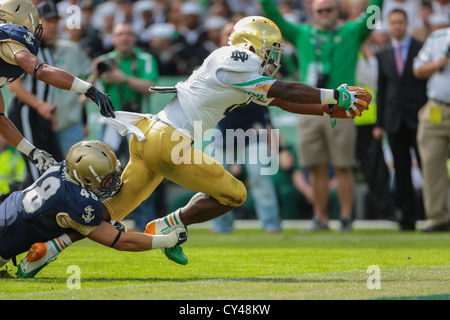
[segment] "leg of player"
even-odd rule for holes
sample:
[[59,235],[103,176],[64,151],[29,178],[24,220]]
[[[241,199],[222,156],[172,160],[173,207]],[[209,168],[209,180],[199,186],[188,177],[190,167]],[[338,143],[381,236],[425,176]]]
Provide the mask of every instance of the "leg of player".
[[51,262],[56,260],[57,255],[74,242],[84,238],[78,232],[70,232],[44,243],[36,243],[32,245],[27,254],[21,261],[18,266],[17,277],[20,278],[32,278],[41,270]]
[[[51,262],[55,260],[57,256],[65,249],[75,242],[83,239],[86,237],[73,230],[69,230],[66,234],[43,243],[36,243],[32,245],[27,254],[21,261],[18,266],[17,278],[32,278],[41,270]],[[126,232],[126,227],[119,222],[110,222],[120,231]]]
[[[186,227],[192,224],[205,222],[213,219],[231,210],[233,207],[222,204],[212,197],[203,193],[198,193],[194,195],[186,206],[178,209],[174,212],[162,218],[156,219],[147,224],[145,232],[149,234],[166,234],[177,228]],[[176,245],[175,247],[162,249],[163,253],[171,260],[179,264],[185,265],[188,263],[188,259],[184,254],[180,245]]]
[[182,208],[177,209],[176,211],[162,218],[157,219],[147,224],[146,232],[152,234],[157,230],[161,233],[166,234],[178,227],[186,227],[192,224],[200,223],[211,220],[233,209],[233,207],[222,204],[212,197],[203,193],[197,193],[192,197],[187,205]]

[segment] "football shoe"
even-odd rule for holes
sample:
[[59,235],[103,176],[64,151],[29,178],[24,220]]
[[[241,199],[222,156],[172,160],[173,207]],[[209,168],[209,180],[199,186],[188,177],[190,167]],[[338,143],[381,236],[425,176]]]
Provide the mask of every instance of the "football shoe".
[[[184,253],[182,247],[179,245],[183,243],[187,240],[187,231],[179,234],[179,240],[178,244],[171,248],[161,248],[162,252],[166,255],[168,259],[182,265],[186,265],[188,263],[188,259]],[[148,223],[146,227],[145,233],[155,235],[163,235],[168,233],[174,229],[174,227],[168,228],[166,224],[161,219],[157,219]]]
[[48,247],[46,243],[36,243],[32,245],[27,254],[18,265],[17,278],[34,278],[35,275],[52,261],[56,260],[56,256],[60,253],[54,248]]

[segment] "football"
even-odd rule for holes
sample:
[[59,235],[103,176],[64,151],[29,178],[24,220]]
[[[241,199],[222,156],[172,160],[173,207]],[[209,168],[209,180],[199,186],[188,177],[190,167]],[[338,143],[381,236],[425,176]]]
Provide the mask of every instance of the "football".
[[326,104],[322,105],[322,110],[327,114],[336,118],[354,118],[356,116],[361,116],[363,111],[368,109],[372,99],[371,93],[364,89],[359,87],[353,86],[348,86],[347,89],[351,92],[357,92],[358,103],[356,103],[357,110],[350,109],[349,111],[351,115],[350,117],[347,115],[344,109],[335,105],[328,105]]

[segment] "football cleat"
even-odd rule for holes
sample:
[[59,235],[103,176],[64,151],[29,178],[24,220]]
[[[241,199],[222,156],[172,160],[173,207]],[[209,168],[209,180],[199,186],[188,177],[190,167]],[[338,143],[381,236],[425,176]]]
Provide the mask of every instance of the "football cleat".
[[[187,239],[187,231],[179,234],[179,240],[178,244],[171,248],[161,248],[161,251],[166,255],[168,259],[173,261],[178,264],[185,265],[188,263],[188,259],[181,248],[180,244],[184,243]],[[145,233],[155,235],[160,235],[167,234],[162,231],[170,231],[172,230],[167,230],[168,228],[161,230],[159,220],[162,219],[157,219],[148,223],[146,227]]]
[[57,250],[50,248],[44,243],[36,243],[32,245],[27,254],[22,260],[18,266],[17,277],[20,278],[32,278],[42,269],[51,262],[55,260],[57,255],[59,252]]

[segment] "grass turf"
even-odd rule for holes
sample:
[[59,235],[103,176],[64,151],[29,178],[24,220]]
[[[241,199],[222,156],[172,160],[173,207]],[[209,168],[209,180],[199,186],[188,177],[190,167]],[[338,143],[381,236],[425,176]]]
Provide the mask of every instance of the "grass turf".
[[[45,268],[33,279],[0,278],[0,299],[38,299],[109,299],[132,300],[144,299],[159,300],[269,300],[404,299],[450,299],[450,237],[448,233],[424,234],[417,232],[401,233],[395,230],[355,230],[349,233],[328,232],[302,233],[295,229],[288,229],[279,234],[268,235],[257,229],[240,229],[231,234],[213,235],[208,230],[192,228],[187,243],[183,246],[189,261],[188,266],[180,266],[166,259],[159,250],[139,253],[119,252],[96,244],[88,240],[78,242],[62,253],[57,260]],[[380,271],[380,289],[368,289],[368,280],[372,273],[368,273],[368,266],[377,266]],[[79,270],[81,289],[70,289],[72,272],[68,268],[74,264]],[[9,264],[10,274],[16,269]]]

